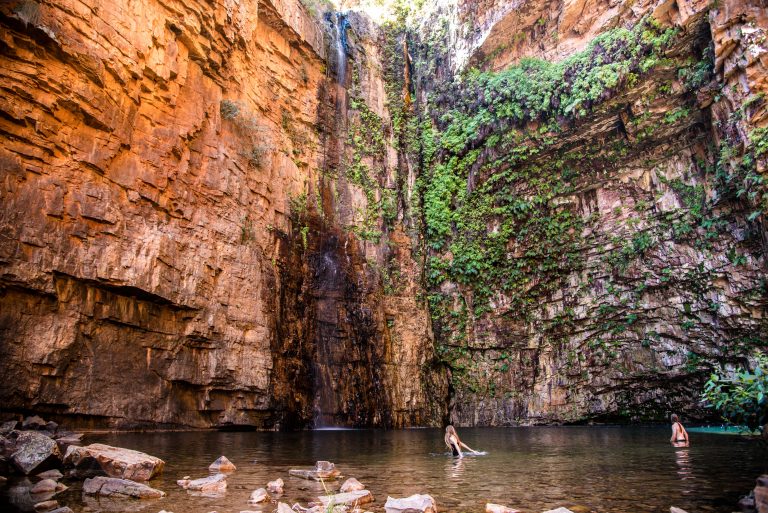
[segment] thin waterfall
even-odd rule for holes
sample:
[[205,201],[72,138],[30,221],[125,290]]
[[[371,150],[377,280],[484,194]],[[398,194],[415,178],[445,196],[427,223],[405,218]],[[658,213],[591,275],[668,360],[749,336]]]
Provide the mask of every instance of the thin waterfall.
[[347,17],[347,13],[341,12],[337,12],[335,16],[336,18],[336,41],[337,77],[337,81],[343,88],[346,84],[346,70],[348,46],[347,33],[349,26],[349,22]]

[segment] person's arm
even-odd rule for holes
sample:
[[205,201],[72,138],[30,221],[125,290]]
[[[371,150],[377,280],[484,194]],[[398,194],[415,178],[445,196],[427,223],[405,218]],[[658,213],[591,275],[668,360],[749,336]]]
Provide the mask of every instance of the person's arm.
[[465,443],[461,442],[460,441],[461,446],[462,446],[468,450],[474,453],[479,452],[475,450],[466,445]]
[[670,442],[674,443],[676,441],[677,437],[676,438],[678,426],[676,422],[672,427],[672,435],[670,439]]

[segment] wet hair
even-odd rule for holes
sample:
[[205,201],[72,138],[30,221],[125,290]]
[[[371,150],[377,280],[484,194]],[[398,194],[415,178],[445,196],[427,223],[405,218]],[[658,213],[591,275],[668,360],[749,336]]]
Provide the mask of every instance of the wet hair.
[[670,418],[673,423],[679,422],[679,418],[678,415],[673,413]]
[[446,444],[450,449],[451,445],[450,438],[452,436],[456,437],[457,445],[460,445],[460,439],[455,429],[452,425],[448,425],[445,430],[444,440]]

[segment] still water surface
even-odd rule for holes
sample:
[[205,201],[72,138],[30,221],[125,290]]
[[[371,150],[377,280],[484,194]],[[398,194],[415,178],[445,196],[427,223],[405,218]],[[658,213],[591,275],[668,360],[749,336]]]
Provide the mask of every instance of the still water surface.
[[[280,476],[286,482],[283,502],[305,504],[324,492],[322,484],[287,476],[290,468],[311,468],[316,460],[334,461],[345,477],[356,477],[372,491],[376,500],[368,509],[381,512],[387,496],[402,497],[417,493],[430,493],[444,512],[482,512],[486,502],[501,503],[533,513],[560,506],[580,505],[598,512],[668,512],[671,504],[694,512],[735,512],[737,499],[754,487],[754,478],[768,470],[765,452],[754,443],[737,436],[691,433],[691,448],[677,449],[670,446],[668,427],[538,427],[534,428],[459,429],[460,436],[470,446],[488,454],[456,460],[445,453],[441,430],[427,429],[395,431],[349,430],[284,433],[233,432],[126,434],[89,435],[85,443],[99,442],[143,451],[166,460],[164,475],[149,484],[168,493],[166,498],[149,501],[112,502],[81,498],[78,484],[56,498],[76,511],[142,511],[156,513],[163,509],[177,513],[237,513],[243,510],[274,511],[275,504],[256,506],[246,504],[251,491]],[[229,477],[227,493],[220,497],[192,496],[174,483],[183,476],[202,477],[208,475],[207,466],[220,455],[226,455],[239,469]]]

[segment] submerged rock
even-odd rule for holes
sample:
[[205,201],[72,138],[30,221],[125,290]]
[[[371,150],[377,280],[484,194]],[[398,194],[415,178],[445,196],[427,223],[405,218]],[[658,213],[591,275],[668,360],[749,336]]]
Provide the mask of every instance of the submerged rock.
[[251,493],[248,503],[254,504],[266,501],[270,498],[267,492],[264,488],[259,488]]
[[208,467],[210,472],[234,472],[236,469],[236,467],[229,459],[222,455],[217,459]]
[[430,495],[424,494],[415,494],[405,498],[396,498],[388,497],[385,506],[386,513],[393,513],[410,512],[414,511],[424,513],[436,513],[437,509],[435,501]]
[[177,484],[186,490],[204,493],[216,493],[225,491],[227,487],[226,476],[225,474],[220,473],[215,475],[193,480],[185,479],[177,481]]
[[44,470],[47,467],[54,466],[60,463],[60,452],[56,443],[48,436],[42,433],[34,431],[25,431],[19,433],[15,441],[16,450],[11,456],[11,460],[18,469],[25,474],[29,474],[38,469]]
[[266,487],[269,492],[275,494],[282,494],[284,490],[284,481],[280,478],[269,482]]
[[349,506],[353,506],[370,503],[374,501],[374,498],[371,492],[367,490],[360,490],[356,491],[317,497],[323,505],[324,509],[326,509],[330,506],[342,505]]
[[485,507],[486,513],[519,513],[519,510],[507,507],[507,506],[496,504],[491,503],[487,503]]
[[340,491],[344,493],[349,492],[364,490],[365,486],[356,479],[354,478],[349,478],[341,485]]
[[49,512],[55,510],[59,508],[59,503],[55,500],[49,500],[37,503],[34,506],[35,511],[39,513]]
[[340,473],[333,463],[326,461],[317,461],[314,469],[310,470],[289,470],[289,474],[292,476],[310,480],[324,480],[335,479],[340,476]]
[[30,494],[37,494],[56,491],[57,487],[57,482],[51,479],[43,479],[32,487],[30,490]]
[[40,473],[36,477],[44,480],[45,479],[51,479],[57,481],[63,477],[63,474],[57,469],[53,469]]
[[107,477],[95,477],[86,480],[83,484],[83,493],[90,495],[95,495],[111,497],[130,497],[140,499],[160,498],[166,495],[165,492],[152,488],[145,484],[126,479]]
[[92,444],[84,447],[70,446],[67,451],[64,460],[65,464],[72,465],[77,468],[94,469],[94,463],[110,477],[139,481],[148,481],[163,471],[165,461],[139,451],[100,444]]

